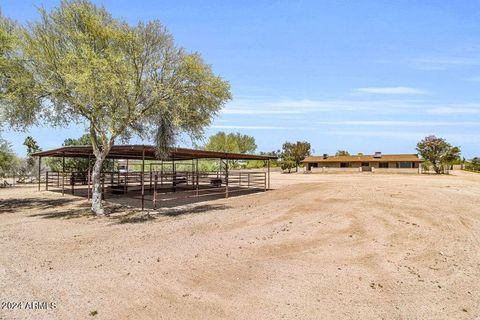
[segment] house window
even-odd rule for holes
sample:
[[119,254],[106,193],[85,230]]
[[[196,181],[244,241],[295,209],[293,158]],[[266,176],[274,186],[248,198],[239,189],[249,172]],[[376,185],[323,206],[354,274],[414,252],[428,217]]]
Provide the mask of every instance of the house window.
[[362,162],[361,165],[363,167],[368,167],[369,165],[369,163],[367,162]]
[[340,165],[341,168],[345,168],[349,167],[349,163],[345,162],[341,162]]
[[380,162],[379,164],[379,168],[387,168],[389,167],[388,162]]
[[413,168],[412,163],[413,162],[398,162],[397,165],[398,168]]

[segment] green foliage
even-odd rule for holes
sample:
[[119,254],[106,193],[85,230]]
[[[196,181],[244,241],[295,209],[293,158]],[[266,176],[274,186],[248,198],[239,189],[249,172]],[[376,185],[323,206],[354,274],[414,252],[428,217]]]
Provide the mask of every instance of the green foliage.
[[[91,134],[94,150],[107,152],[116,139],[128,139],[133,135],[154,139],[163,151],[173,144],[176,133],[183,131],[196,138],[230,96],[228,83],[213,74],[210,67],[204,63],[198,54],[187,54],[183,49],[175,47],[172,37],[158,21],[129,26],[125,21],[115,19],[102,7],[98,7],[87,0],[61,1],[61,5],[50,12],[40,9],[41,19],[22,29],[19,44],[21,48],[11,60],[23,61],[22,67],[27,74],[35,78],[34,82],[17,83],[6,86],[9,92],[3,99],[5,117],[10,124],[21,128],[41,121],[56,125],[66,125],[74,121],[86,120]],[[14,91],[28,84],[29,90],[18,92]],[[21,75],[12,71],[12,79],[18,79]]]
[[422,158],[430,163],[433,169],[437,174],[442,172],[445,165],[450,165],[456,161],[460,160],[460,148],[458,147],[451,146],[446,140],[432,135],[426,137],[417,144],[417,150]]
[[298,166],[297,165],[293,157],[284,157],[279,163],[281,168],[283,171],[288,170],[288,173],[291,173],[291,169],[292,169]]
[[336,156],[350,156],[349,152],[345,150],[339,150],[336,152]]
[[269,156],[276,157],[277,159],[270,160],[270,166],[273,167],[279,167],[279,160],[282,156],[282,154],[281,150],[273,150],[275,151],[265,152],[260,152],[260,155],[264,155]]
[[24,141],[23,144],[24,145],[27,147],[27,155],[31,155],[31,154],[36,152],[41,151],[41,149],[38,145],[38,144],[34,138],[30,136],[27,136]]
[[465,168],[466,170],[480,172],[480,159],[479,157],[475,157],[469,161],[465,163]]
[[300,165],[301,161],[311,154],[311,146],[309,142],[303,141],[298,141],[295,143],[285,142],[282,147],[283,149],[282,159],[282,163],[285,161],[289,162],[292,161],[295,163],[296,171],[298,171],[298,166]]
[[[41,19],[22,29],[18,38],[11,28],[2,27],[2,35],[17,40],[21,50],[10,49],[6,64],[11,80],[18,80],[22,75],[14,70],[13,64],[20,62],[26,74],[35,78],[34,82],[14,82],[5,84],[9,94],[2,97],[6,119],[12,125],[23,127],[33,124],[40,120],[61,126],[84,118],[97,139],[92,142],[95,148],[100,147],[108,149],[116,138],[128,138],[134,134],[157,139],[160,145],[164,135],[184,131],[196,137],[230,96],[228,83],[213,74],[210,67],[204,63],[198,54],[187,54],[183,49],[175,47],[172,37],[158,21],[130,26],[124,21],[114,19],[103,7],[98,7],[87,1],[61,1],[61,5],[50,12],[40,9]],[[15,91],[29,85],[29,90]]]
[[27,153],[26,166],[25,170],[26,172],[31,174],[34,170],[36,161],[34,157],[30,155],[36,152],[41,151],[41,149],[34,138],[30,136],[27,136],[23,143],[23,145],[27,147]]
[[0,139],[0,177],[3,177],[12,173],[18,166],[20,161],[11,148],[11,145],[6,141],[2,139]]
[[7,18],[3,16],[3,15],[0,9],[0,63],[4,63],[7,55],[8,55],[14,50],[15,46],[15,42],[16,40],[13,34],[13,30],[15,27],[13,22]]
[[[90,164],[88,159],[80,158],[65,158],[65,172],[87,172],[92,165],[93,158]],[[82,135],[79,139],[72,138],[68,138],[64,140],[62,146],[87,145],[91,145],[91,139],[89,133]],[[57,157],[59,158],[46,158],[46,163],[50,170],[59,172],[63,172],[63,158]],[[114,160],[106,160],[103,164],[103,171],[112,171],[114,168]]]
[[430,171],[432,167],[432,163],[430,161],[426,160],[421,164],[422,172],[427,173],[425,172],[430,172]]
[[[248,160],[246,163],[245,167],[249,169],[261,168],[265,168],[267,165],[265,161],[261,160]],[[278,150],[277,151],[265,152],[261,152],[259,153],[260,155],[277,157],[277,158],[281,158],[281,152],[282,151]],[[277,159],[274,159],[270,160],[270,166],[271,168],[275,167],[279,167],[279,160]]]
[[3,16],[0,11],[0,120],[14,127],[24,127],[28,125],[34,124],[35,114],[40,97],[36,94],[35,85],[35,80],[32,73],[25,67],[26,61],[22,54],[21,39],[21,29],[11,20]]
[[245,153],[255,153],[257,146],[254,137],[238,133],[231,133],[227,134],[224,132],[218,132],[216,135],[210,136],[208,141],[205,146],[205,150],[212,151],[216,151],[247,154]]
[[219,170],[220,170],[220,165],[218,161],[208,160],[199,160],[198,166],[199,166],[198,170],[201,172],[215,172]]
[[[231,133],[227,134],[224,132],[218,132],[216,135],[210,136],[208,141],[204,148],[206,150],[211,151],[215,151],[246,154],[255,152],[257,147],[254,137],[238,133]],[[233,168],[238,167],[238,161],[232,161],[228,161],[229,165]]]
[[198,53],[188,53],[176,46],[172,36],[159,21],[141,22],[133,26],[122,20],[116,19],[103,7],[97,6],[87,0],[62,0],[59,6],[48,12],[44,9],[39,9],[41,17],[25,26],[17,27],[5,18],[0,17],[1,56],[0,65],[0,103],[2,116],[11,127],[21,129],[37,124],[59,126],[65,126],[75,122],[85,123],[89,133],[96,160],[93,172],[94,185],[92,207],[95,212],[102,213],[99,170],[111,147],[117,140],[126,141],[135,135],[141,138],[155,141],[159,157],[175,144],[175,138],[181,133],[186,133],[193,139],[200,138],[205,127],[231,97],[229,83],[212,73],[211,66],[205,64]]
[[249,160],[245,162],[244,168],[249,169],[253,169],[262,168],[266,167],[266,165],[265,161],[261,160]]
[[[175,167],[178,172],[182,171],[186,171],[191,172],[195,170],[195,163],[190,160],[175,160]],[[150,166],[152,170],[157,172],[162,170],[162,162],[154,160],[145,160],[145,171],[150,171]],[[129,166],[129,171],[134,171],[139,172],[142,170],[142,166],[141,161],[137,160],[136,162],[130,161]],[[169,172],[173,170],[173,164],[170,160],[169,162],[163,162],[163,170]],[[199,162],[199,168],[201,165],[199,160]]]

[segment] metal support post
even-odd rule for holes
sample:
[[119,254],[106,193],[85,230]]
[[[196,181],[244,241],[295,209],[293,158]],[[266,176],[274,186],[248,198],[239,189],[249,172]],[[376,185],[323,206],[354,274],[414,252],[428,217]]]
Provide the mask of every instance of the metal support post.
[[153,200],[153,208],[156,209],[157,195],[157,188],[158,176],[156,173],[154,177],[155,179],[154,183]]
[[142,212],[144,209],[144,197],[145,193],[144,182],[144,174],[145,156],[145,147],[143,147],[142,151],[142,155],[141,180],[141,185],[142,203]]
[[270,167],[270,159],[267,160],[267,165],[268,179],[268,183],[267,190],[270,190],[270,174],[271,176]]
[[62,160],[62,196],[64,195],[65,191],[65,156],[63,153]]
[[229,194],[229,174],[228,169],[229,171],[228,164],[228,160],[226,160],[225,163],[225,172],[226,176],[225,174],[226,191],[226,198],[228,198]]
[[39,157],[38,162],[39,162],[38,167],[38,191],[42,190],[41,189],[41,158],[43,157]]
[[198,159],[196,159],[196,177],[195,181],[196,185],[196,196],[200,195],[199,194],[199,176],[198,163]]

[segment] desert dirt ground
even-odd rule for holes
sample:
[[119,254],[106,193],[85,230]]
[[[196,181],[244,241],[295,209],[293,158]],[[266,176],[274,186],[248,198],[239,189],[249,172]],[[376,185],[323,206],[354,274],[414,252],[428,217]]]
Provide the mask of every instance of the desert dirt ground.
[[[273,191],[191,204],[145,215],[133,209],[111,207],[111,217],[97,218],[88,214],[88,205],[84,199],[52,192],[36,192],[34,187],[0,189],[0,298],[3,308],[7,302],[23,302],[23,309],[0,309],[0,319],[479,319],[480,312],[480,175],[464,173],[446,176],[419,175],[341,174],[274,174],[272,178]],[[25,301],[55,303],[46,310],[25,309]]]

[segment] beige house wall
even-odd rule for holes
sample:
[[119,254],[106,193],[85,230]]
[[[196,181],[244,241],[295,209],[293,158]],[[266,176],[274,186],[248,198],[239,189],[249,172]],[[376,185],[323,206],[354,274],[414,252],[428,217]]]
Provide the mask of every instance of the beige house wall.
[[[341,162],[327,162],[323,163],[318,163],[318,168],[323,168],[321,167],[330,168],[341,168]],[[346,168],[360,168],[361,166],[361,162],[350,162],[350,166]],[[379,162],[369,162],[369,166],[375,168],[379,168]],[[389,168],[396,168],[396,162],[389,162]],[[312,167],[313,170],[316,167]]]
[[318,164],[319,168],[325,167],[326,168],[340,168],[340,163],[338,162],[334,162],[332,163],[320,163]]
[[420,169],[418,168],[377,168],[379,169],[374,169],[374,172],[377,173],[410,173],[414,174],[421,173]]
[[[326,162],[324,163],[317,163],[318,167],[311,167],[311,172],[316,173],[341,172],[362,172],[361,162],[351,162],[349,167],[341,167],[341,162]],[[380,168],[379,162],[369,162],[369,167],[371,167],[373,172],[384,173],[421,173],[421,168],[397,168],[397,162],[388,162],[388,168]]]
[[311,172],[314,173],[342,173],[342,172],[346,173],[361,172],[361,169],[359,168],[355,168],[349,167],[351,168],[332,167],[323,167],[319,168],[311,168]]
[[[327,162],[323,163],[318,163],[318,168],[323,168],[321,167],[330,168],[341,168],[341,162]],[[346,168],[360,168],[361,166],[361,162],[350,162],[350,166]],[[370,165],[376,167],[378,167],[378,162],[376,163],[370,162]],[[314,169],[314,167],[311,168]]]

